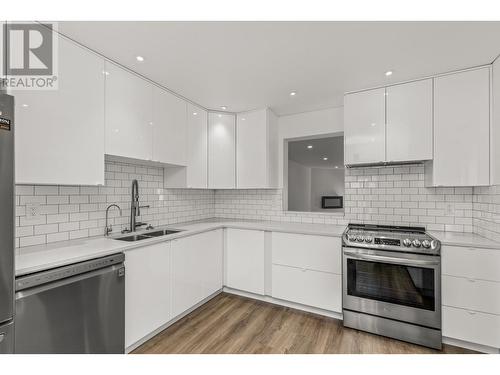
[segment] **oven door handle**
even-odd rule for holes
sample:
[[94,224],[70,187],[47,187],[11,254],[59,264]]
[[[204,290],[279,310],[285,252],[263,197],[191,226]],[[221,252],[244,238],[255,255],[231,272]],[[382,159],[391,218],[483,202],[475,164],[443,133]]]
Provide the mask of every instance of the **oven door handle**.
[[439,260],[425,260],[402,258],[377,255],[363,254],[354,251],[344,250],[344,254],[352,258],[363,260],[372,261],[386,262],[396,264],[405,265],[412,266],[410,265],[430,266],[434,266],[439,265]]

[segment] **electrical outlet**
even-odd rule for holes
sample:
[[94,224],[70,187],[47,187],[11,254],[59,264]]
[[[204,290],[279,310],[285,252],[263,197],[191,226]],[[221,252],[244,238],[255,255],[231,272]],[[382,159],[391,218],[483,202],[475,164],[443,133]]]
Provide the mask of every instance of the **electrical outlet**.
[[29,220],[34,220],[38,218],[40,214],[40,207],[39,203],[31,203],[26,205],[26,219]]

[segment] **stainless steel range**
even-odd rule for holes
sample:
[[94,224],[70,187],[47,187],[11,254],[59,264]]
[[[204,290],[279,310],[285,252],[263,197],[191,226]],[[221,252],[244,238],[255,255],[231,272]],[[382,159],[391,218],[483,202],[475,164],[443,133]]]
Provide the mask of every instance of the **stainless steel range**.
[[442,341],[441,328],[441,271],[440,242],[425,232],[425,227],[410,227],[349,224],[343,235],[343,308],[344,326],[366,331],[422,345],[440,349]]

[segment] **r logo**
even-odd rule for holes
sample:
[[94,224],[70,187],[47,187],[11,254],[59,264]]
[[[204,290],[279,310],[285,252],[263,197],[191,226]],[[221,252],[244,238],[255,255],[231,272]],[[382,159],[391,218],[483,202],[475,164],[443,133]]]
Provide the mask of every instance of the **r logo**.
[[4,74],[8,76],[49,76],[53,75],[53,36],[51,24],[23,23],[7,23],[4,25],[5,39],[4,53],[7,56]]

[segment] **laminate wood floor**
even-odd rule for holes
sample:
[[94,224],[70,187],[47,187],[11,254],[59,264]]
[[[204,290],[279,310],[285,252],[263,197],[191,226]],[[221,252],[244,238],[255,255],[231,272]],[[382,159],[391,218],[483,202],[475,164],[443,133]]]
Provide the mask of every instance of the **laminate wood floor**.
[[248,354],[252,353],[297,354],[313,353],[318,354],[396,353],[401,354],[464,353],[473,353],[472,351],[452,346],[444,345],[443,352],[343,327],[342,322],[338,320],[225,293],[222,293],[206,303],[136,349],[133,353],[152,354]]

